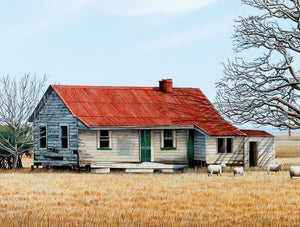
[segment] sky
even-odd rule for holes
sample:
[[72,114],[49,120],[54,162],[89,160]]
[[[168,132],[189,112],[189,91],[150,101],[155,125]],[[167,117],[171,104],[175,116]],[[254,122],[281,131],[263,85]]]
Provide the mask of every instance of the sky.
[[91,0],[12,0],[8,1],[0,0],[0,76],[9,75],[19,77],[27,73],[40,77],[47,74],[49,84],[55,83],[73,85],[126,86],[158,86],[158,80],[172,78],[174,87],[189,87],[200,88],[212,103],[216,93],[215,84],[223,76],[223,68],[222,64],[233,58],[235,54],[232,49],[232,40],[234,20],[241,16],[250,16],[252,8],[241,4],[240,0]]

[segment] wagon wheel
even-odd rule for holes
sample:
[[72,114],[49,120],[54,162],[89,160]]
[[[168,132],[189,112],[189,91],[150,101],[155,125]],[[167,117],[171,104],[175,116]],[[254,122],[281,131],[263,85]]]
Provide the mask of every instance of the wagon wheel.
[[9,165],[8,158],[6,158],[4,157],[1,162],[2,164],[2,168],[5,169],[9,169]]
[[9,156],[7,159],[7,169],[12,169],[13,167],[13,156]]
[[2,156],[0,156],[0,169],[4,169],[4,164],[3,166],[4,163],[4,159],[6,159]]

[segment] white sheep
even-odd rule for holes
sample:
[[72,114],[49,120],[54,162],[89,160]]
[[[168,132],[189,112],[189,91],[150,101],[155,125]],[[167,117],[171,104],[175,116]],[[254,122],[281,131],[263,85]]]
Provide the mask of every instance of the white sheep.
[[290,169],[290,178],[292,179],[293,176],[297,176],[300,177],[300,166],[291,166]]
[[234,170],[233,174],[234,172],[234,177],[236,174],[239,175],[237,174],[244,175],[244,171],[243,167],[235,167]]
[[276,172],[281,171],[281,169],[283,165],[283,163],[281,162],[277,164],[272,164],[267,167],[267,172],[269,175],[269,172]]
[[208,176],[211,176],[213,174],[218,174],[216,175],[220,174],[221,176],[223,168],[225,171],[226,165],[227,164],[223,163],[219,165],[209,165],[207,168]]

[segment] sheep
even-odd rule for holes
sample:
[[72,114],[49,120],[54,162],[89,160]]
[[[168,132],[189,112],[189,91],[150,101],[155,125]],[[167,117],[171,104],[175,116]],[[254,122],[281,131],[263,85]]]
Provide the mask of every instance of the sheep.
[[270,171],[271,172],[272,170],[272,172],[276,172],[280,171],[283,165],[283,163],[281,162],[277,164],[272,164],[267,167],[267,171],[268,175]]
[[227,164],[223,163],[219,165],[209,165],[207,168],[208,176],[211,176],[213,174],[218,174],[216,175],[220,174],[221,176],[223,168],[225,171],[226,165]]
[[234,177],[236,174],[239,175],[237,174],[244,175],[244,171],[243,167],[235,167],[234,170],[233,174],[234,172]]
[[297,176],[300,177],[300,166],[291,166],[290,169],[290,178],[292,179],[293,176]]

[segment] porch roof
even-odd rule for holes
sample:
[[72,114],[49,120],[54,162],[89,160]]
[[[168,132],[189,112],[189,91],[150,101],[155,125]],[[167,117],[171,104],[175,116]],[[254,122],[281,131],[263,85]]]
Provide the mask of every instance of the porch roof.
[[265,131],[261,130],[247,130],[241,129],[242,132],[249,136],[266,136],[273,137],[273,135]]

